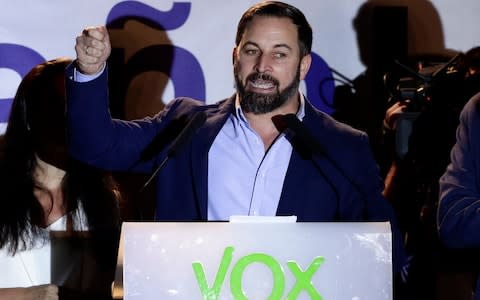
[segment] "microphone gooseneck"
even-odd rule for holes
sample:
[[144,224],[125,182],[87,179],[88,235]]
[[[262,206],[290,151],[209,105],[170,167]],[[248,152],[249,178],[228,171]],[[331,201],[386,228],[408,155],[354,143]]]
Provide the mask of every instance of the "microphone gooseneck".
[[191,139],[196,131],[205,123],[206,119],[206,115],[203,111],[199,111],[194,114],[192,118],[185,126],[182,130],[173,141],[170,145],[167,150],[167,154],[149,178],[145,183],[141,189],[141,191],[145,190],[145,189],[155,177],[158,173],[161,170],[168,160],[178,154],[178,151],[183,148],[186,143]]

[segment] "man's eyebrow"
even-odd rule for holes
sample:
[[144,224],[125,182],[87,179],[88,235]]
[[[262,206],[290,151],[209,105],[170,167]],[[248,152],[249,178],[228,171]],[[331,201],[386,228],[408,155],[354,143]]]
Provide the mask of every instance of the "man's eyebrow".
[[246,41],[248,42],[245,42],[242,48],[246,46],[254,46],[258,48],[259,48],[259,45],[257,43],[250,41]]
[[[275,44],[273,48],[287,48],[288,50],[292,50],[292,47],[287,44],[283,43],[279,43],[281,44]],[[242,48],[249,45],[259,48],[261,47],[256,43],[251,41],[246,41],[248,42],[245,42]]]
[[282,43],[280,44],[278,44],[274,45],[274,48],[287,48],[288,50],[292,50],[292,46],[291,48],[288,44]]

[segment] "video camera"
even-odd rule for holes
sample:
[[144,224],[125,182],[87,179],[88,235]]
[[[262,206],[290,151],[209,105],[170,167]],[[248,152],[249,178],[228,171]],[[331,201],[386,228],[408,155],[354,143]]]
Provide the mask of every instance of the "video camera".
[[463,62],[463,54],[458,54],[445,63],[431,63],[427,66],[423,65],[418,72],[403,64],[397,61],[396,62],[405,76],[392,76],[392,74],[385,74],[384,79],[385,85],[390,94],[388,102],[391,106],[396,102],[401,102],[406,104],[406,109],[398,118],[396,122],[396,128],[395,147],[396,153],[399,158],[404,158],[409,151],[409,147],[410,137],[414,128],[414,124],[421,114],[426,112],[435,113],[440,110],[458,110],[458,108],[453,108],[456,104],[461,96],[462,86],[467,70]]
[[445,63],[431,63],[426,66],[422,66],[418,72],[403,64],[397,61],[394,62],[408,75],[403,77],[398,78],[396,84],[390,82],[389,84],[386,82],[393,79],[387,77],[392,75],[386,73],[384,80],[391,96],[388,103],[392,104],[398,101],[406,103],[408,111],[419,112],[423,111],[427,106],[438,98],[444,98],[445,90],[459,87],[459,83],[463,80],[466,71],[463,64],[462,54],[458,54]]

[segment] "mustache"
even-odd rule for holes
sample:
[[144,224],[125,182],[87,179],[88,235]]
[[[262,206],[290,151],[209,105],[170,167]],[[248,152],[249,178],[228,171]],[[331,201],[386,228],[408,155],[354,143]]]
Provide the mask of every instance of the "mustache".
[[247,77],[247,81],[253,81],[260,80],[269,81],[273,82],[276,86],[279,86],[279,82],[277,79],[270,75],[269,74],[256,72],[251,74]]

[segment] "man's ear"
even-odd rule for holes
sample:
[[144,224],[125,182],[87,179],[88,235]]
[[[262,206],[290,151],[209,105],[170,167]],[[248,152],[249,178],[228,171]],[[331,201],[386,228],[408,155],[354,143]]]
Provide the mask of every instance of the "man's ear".
[[300,80],[303,80],[306,76],[310,68],[312,60],[311,54],[307,54],[301,59],[300,64]]

